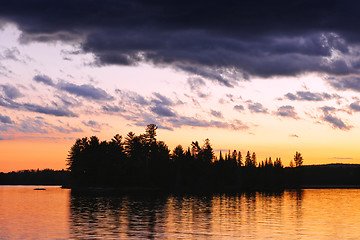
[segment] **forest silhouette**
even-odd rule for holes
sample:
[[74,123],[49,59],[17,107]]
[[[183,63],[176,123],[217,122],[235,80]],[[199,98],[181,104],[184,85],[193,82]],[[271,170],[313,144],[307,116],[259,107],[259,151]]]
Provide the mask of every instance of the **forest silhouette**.
[[296,188],[302,184],[302,177],[299,169],[303,163],[303,158],[297,151],[294,157],[295,167],[285,168],[280,158],[273,160],[269,158],[257,163],[256,153],[248,151],[244,157],[241,152],[236,150],[223,154],[221,151],[218,158],[215,155],[209,139],[205,139],[202,145],[197,141],[192,142],[190,147],[184,149],[180,144],[171,152],[165,143],[156,139],[157,125],[151,124],[146,127],[144,134],[137,135],[130,131],[125,138],[117,134],[109,141],[101,141],[95,136],[78,139],[71,148],[67,160],[68,170],[70,171],[71,183],[71,188],[98,187],[112,187],[126,189],[146,188],[151,189],[183,191],[233,191],[259,189],[273,189]]

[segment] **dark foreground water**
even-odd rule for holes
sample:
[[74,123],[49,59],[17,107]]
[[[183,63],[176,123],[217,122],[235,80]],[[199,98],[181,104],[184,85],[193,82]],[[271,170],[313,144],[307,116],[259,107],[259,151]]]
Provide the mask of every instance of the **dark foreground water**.
[[172,195],[168,196],[84,196],[71,194],[71,190],[64,190],[57,187],[45,187],[46,191],[36,191],[30,186],[0,186],[0,239],[360,239],[360,189],[321,189],[294,191],[286,191],[274,194],[260,193],[229,195],[193,196],[194,195],[176,196]]

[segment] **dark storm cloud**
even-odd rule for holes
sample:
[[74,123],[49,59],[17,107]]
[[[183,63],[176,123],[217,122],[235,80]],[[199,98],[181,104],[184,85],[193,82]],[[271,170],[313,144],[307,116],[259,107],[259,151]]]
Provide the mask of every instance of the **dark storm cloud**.
[[[161,65],[170,65],[187,72],[213,80],[230,87],[234,85],[234,79],[246,80],[251,75],[266,77],[278,75],[294,75],[307,72],[322,72],[339,75],[359,72],[359,58],[348,46],[356,46],[360,41],[358,26],[360,22],[358,11],[360,3],[353,1],[324,1],[267,1],[263,0],[229,1],[156,1],[134,0],[115,1],[109,0],[74,1],[68,0],[59,1],[37,0],[33,1],[21,0],[4,0],[0,9],[0,16],[3,20],[14,22],[23,32],[21,41],[75,41],[81,44],[82,51],[94,53],[99,64],[111,64],[134,65],[144,61]],[[336,60],[329,58],[334,53],[341,57]],[[344,61],[348,56],[353,57],[351,61]]]
[[297,91],[296,94],[290,93],[288,93],[284,96],[289,100],[308,101],[322,101],[327,100],[340,98],[340,96],[336,94],[329,94],[324,92],[322,93],[306,91]]
[[0,86],[2,89],[7,98],[11,99],[15,99],[23,96],[23,94],[15,87],[11,85],[7,84],[8,85],[0,85]]
[[55,84],[51,78],[45,75],[37,75],[33,77],[33,80],[37,82],[42,83],[46,85],[53,86],[55,86]]
[[278,108],[277,112],[275,112],[275,115],[283,117],[287,117],[297,119],[298,117],[296,111],[295,113],[295,108],[293,106],[285,105],[287,106],[282,106]]
[[268,109],[264,107],[261,103],[257,103],[253,102],[250,100],[247,101],[248,107],[248,109],[253,113],[268,113]]

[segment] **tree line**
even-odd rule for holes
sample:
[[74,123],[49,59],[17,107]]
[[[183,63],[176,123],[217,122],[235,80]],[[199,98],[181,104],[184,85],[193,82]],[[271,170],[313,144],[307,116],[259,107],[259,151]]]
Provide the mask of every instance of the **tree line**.
[[[109,141],[101,141],[95,136],[78,139],[71,148],[67,160],[67,164],[70,174],[72,187],[109,187],[132,188],[141,187],[176,190],[213,191],[233,190],[263,188],[281,188],[298,185],[301,180],[297,173],[296,168],[285,168],[280,158],[273,160],[269,158],[258,163],[255,152],[248,151],[244,158],[241,152],[235,150],[224,154],[220,151],[219,158],[215,156],[210,140],[206,139],[202,145],[197,141],[192,142],[190,147],[184,149],[180,144],[171,152],[165,143],[156,139],[157,125],[151,124],[146,127],[144,134],[137,135],[130,131],[125,138],[117,134]],[[301,154],[297,152],[294,157],[294,163],[289,164],[299,167],[304,163]]]
[[6,173],[0,172],[0,185],[64,185],[68,184],[69,180],[69,171],[64,170],[42,169],[44,170],[34,169],[29,170],[13,171]]

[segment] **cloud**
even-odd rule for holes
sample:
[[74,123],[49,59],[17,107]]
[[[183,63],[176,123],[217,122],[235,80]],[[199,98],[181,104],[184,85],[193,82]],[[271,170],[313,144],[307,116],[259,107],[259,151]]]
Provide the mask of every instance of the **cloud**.
[[239,120],[234,120],[230,125],[232,129],[237,130],[247,130],[251,128],[246,124]]
[[353,91],[360,92],[360,77],[350,76],[349,77],[345,77],[341,78],[330,77],[326,79],[329,84],[333,87],[338,90],[351,90]]
[[234,108],[235,110],[240,112],[244,110],[244,106],[242,105],[235,105]]
[[61,91],[63,91],[76,96],[82,97],[89,100],[98,100],[102,101],[109,100],[113,100],[115,99],[104,90],[103,89],[94,87],[93,85],[87,84],[78,85],[76,84],[64,81],[61,81],[56,84],[54,82],[51,78],[46,75],[34,75],[33,80],[39,83],[42,83],[46,85],[51,86]]
[[11,1],[5,0],[0,10],[0,16],[3,20],[16,24],[22,32],[21,42],[38,41],[42,42],[59,41],[80,44],[82,53],[93,53],[100,65],[112,64],[133,65],[145,62],[162,66],[167,65],[185,71],[194,76],[200,76],[230,87],[234,86],[238,80],[247,80],[251,75],[265,77],[278,76],[292,76],[309,72],[317,72],[335,75],[345,75],[359,72],[357,51],[360,40],[360,35],[355,23],[360,21],[357,11],[360,3],[345,1],[298,1],[294,3],[289,1],[270,2],[263,0],[231,2],[225,4],[221,1],[180,1],[176,2],[162,1],[125,0],[116,2],[109,0],[88,2],[83,0],[75,4],[70,0],[59,1],[55,3],[45,0],[37,0],[35,4],[26,0]]
[[59,99],[61,102],[63,106],[64,104],[64,108],[77,106],[77,107],[82,105],[84,103],[80,100],[82,99],[77,99],[74,97],[72,97],[68,95],[63,95],[63,94],[61,95],[55,95],[55,97]]
[[131,105],[135,104],[143,106],[149,105],[150,103],[149,101],[144,98],[144,97],[137,93],[132,91],[128,91],[119,89],[116,89],[115,92],[120,96],[121,100],[120,102],[124,104],[131,104]]
[[328,158],[330,159],[343,160],[350,160],[354,158],[348,157],[331,157],[333,158]]
[[219,111],[211,110],[210,113],[212,116],[219,118],[223,118],[223,116],[221,112]]
[[101,124],[95,121],[91,120],[87,121],[82,121],[82,122],[85,126],[90,127],[94,129],[101,129]]
[[[121,107],[116,106],[106,105],[102,107],[105,112],[112,113],[116,112],[123,116],[129,120],[133,120],[142,116],[152,116],[153,113],[158,117],[172,117],[177,116],[172,107],[182,103],[178,101],[174,101],[166,96],[156,92],[152,94],[152,96],[147,98],[138,94],[138,93],[131,91],[116,89],[116,92],[120,98],[120,103]],[[154,122],[153,117],[149,117],[150,122]],[[140,121],[142,125],[142,120],[136,120],[136,123]]]
[[328,106],[324,106],[319,109],[321,110],[326,114],[328,114],[332,112],[332,113],[337,111],[337,109],[333,107]]
[[340,98],[340,96],[336,94],[320,93],[316,93],[308,91],[297,91],[296,94],[290,93],[288,93],[284,96],[289,100],[308,101],[321,101],[328,100],[336,98]]
[[10,124],[14,123],[11,119],[10,117],[6,116],[0,114],[0,121],[1,123]]
[[323,112],[323,117],[322,115],[321,120],[331,124],[330,125],[335,129],[345,130],[349,130],[354,127],[343,122],[339,117],[335,116],[335,113],[338,111],[342,111],[332,107],[328,106],[324,106],[319,109]]
[[348,125],[347,125],[339,118],[335,116],[333,116],[329,114],[325,114],[322,119],[327,122],[331,124],[335,129],[337,128],[341,130],[349,130],[353,127]]
[[10,74],[14,73],[9,69],[9,68],[5,66],[0,62],[0,75],[5,77],[9,78]]
[[160,104],[162,105],[171,106],[175,105],[173,101],[167,97],[159,93],[154,93],[152,94],[156,97],[152,99],[151,102],[156,104],[156,105]]
[[184,126],[201,127],[212,127],[229,129],[238,130],[248,130],[249,128],[250,127],[239,120],[234,120],[234,121],[230,123],[219,121],[212,121],[202,120],[192,117],[191,117],[180,116],[175,118],[171,118],[167,121],[172,124],[172,126],[177,128],[180,127]]
[[193,78],[188,78],[188,80],[187,81],[190,87],[191,91],[196,93],[199,98],[207,98],[210,94],[211,93],[206,93],[203,91],[206,87],[206,83],[205,82],[202,78],[196,77],[191,77]]
[[188,80],[187,81],[189,85],[192,90],[197,90],[202,87],[206,86],[206,85],[205,81],[201,78],[197,77],[192,77],[194,78],[188,78]]
[[107,94],[103,89],[97,88],[89,84],[77,85],[72,83],[66,82],[61,82],[57,84],[57,88],[64,91],[77,96],[92,100],[112,100],[115,98]]
[[104,105],[103,107],[102,105],[102,108],[105,112],[110,113],[125,112],[126,110],[117,106],[108,105]]
[[157,92],[153,93],[154,98],[151,99],[151,104],[154,106],[150,108],[152,112],[158,115],[158,116],[167,117],[173,117],[177,115],[173,110],[171,107],[180,104],[182,104],[182,102],[175,102],[169,98],[159,93],[155,93]]
[[47,125],[44,121],[37,119],[27,119],[26,121],[22,121],[16,128],[18,131],[26,133],[47,133],[50,131],[47,129]]
[[28,119],[21,121],[21,123],[20,124],[15,126],[14,128],[18,131],[26,133],[44,133],[44,134],[56,131],[57,132],[64,133],[69,134],[67,133],[78,132],[82,132],[82,129],[78,128],[72,127],[68,124],[67,125],[59,126],[48,123],[44,120],[42,119],[36,119],[28,118]]
[[0,141],[7,140],[12,140],[12,138],[10,137],[4,136],[0,136]]
[[[121,90],[117,89],[116,91],[121,98],[120,102],[126,111],[122,111],[116,107],[108,105],[103,106],[103,111],[116,112],[124,118],[137,126],[145,126],[150,123],[154,123],[163,129],[171,130],[185,126],[198,127],[211,127],[238,130],[248,130],[250,127],[239,120],[227,121],[209,121],[202,118],[185,116],[174,111],[173,107],[183,103],[172,99],[159,93],[153,93],[151,97],[146,98],[134,92]],[[221,113],[213,110],[213,114],[217,116],[221,116]],[[141,101],[144,105],[139,104]]]
[[58,116],[75,117],[79,116],[67,109],[50,107],[51,106],[42,106],[35,104],[25,103],[20,106],[26,110],[33,112],[41,113],[49,115]]
[[221,84],[222,85],[229,87],[233,87],[235,83],[234,79],[239,78],[241,79],[243,77],[239,77],[240,73],[236,72],[238,71],[234,69],[228,69],[224,67],[219,67],[221,68],[214,66],[210,67],[206,66],[201,66],[181,64],[175,64],[175,68],[192,74],[196,76],[199,76],[208,79],[212,80]]
[[153,107],[152,106],[151,110],[154,114],[155,113],[160,116],[167,117],[172,117],[177,115],[173,112],[173,110],[164,106],[160,105],[157,105]]
[[53,126],[51,127],[59,132],[69,134],[69,133],[78,132],[82,132],[84,131],[80,128],[73,127],[69,126],[69,125],[68,123],[65,127],[63,126]]
[[18,48],[14,47],[13,48],[9,48],[5,49],[1,54],[0,52],[0,59],[5,60],[22,61],[19,59],[20,55],[20,50],[19,52]]
[[283,117],[294,118],[294,119],[298,119],[297,113],[295,112],[295,108],[293,106],[287,105],[286,106],[282,106],[278,108],[277,112],[275,112],[275,115]]
[[11,85],[0,85],[0,86],[2,89],[6,97],[11,98],[9,99],[14,99],[19,98],[24,96],[17,88]]
[[0,106],[2,106],[11,109],[24,110],[32,112],[41,113],[49,115],[58,116],[73,117],[77,117],[78,115],[69,110],[70,109],[60,107],[42,106],[37,104],[27,103],[18,103],[10,99],[0,97]]
[[250,100],[247,101],[248,105],[248,109],[253,113],[266,113],[264,114],[268,113],[267,107],[266,109],[261,103],[255,103]]
[[33,80],[37,82],[42,83],[49,86],[55,86],[55,84],[51,78],[45,75],[37,75],[33,77]]
[[[17,47],[10,47],[12,48],[7,48],[3,49],[0,53],[0,61],[11,61],[27,64],[28,61],[32,61],[32,58],[28,57],[30,56],[22,55],[21,53]],[[4,48],[2,47],[0,46],[0,48]]]
[[299,138],[299,136],[295,134],[291,134],[292,135],[288,135],[290,136],[288,137]]
[[[9,134],[13,134],[14,138],[15,137],[17,136],[17,132],[28,133],[26,134],[39,133],[43,134],[54,133],[66,133],[66,134],[74,132],[82,132],[82,129],[80,128],[73,127],[68,124],[63,124],[63,123],[59,121],[61,125],[55,125],[48,122],[44,119],[41,117],[36,117],[34,118],[27,118],[17,121],[19,122],[14,122],[13,121],[11,125],[4,125],[0,126],[0,130]],[[38,136],[34,137],[38,138]]]
[[349,105],[350,109],[356,112],[360,112],[360,102],[358,101],[356,102],[354,102]]

